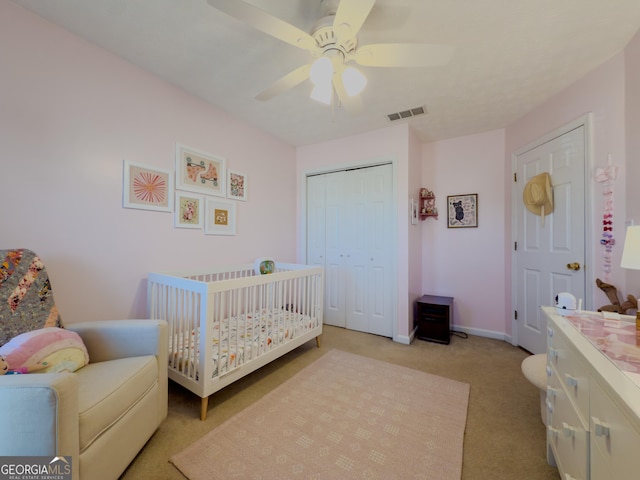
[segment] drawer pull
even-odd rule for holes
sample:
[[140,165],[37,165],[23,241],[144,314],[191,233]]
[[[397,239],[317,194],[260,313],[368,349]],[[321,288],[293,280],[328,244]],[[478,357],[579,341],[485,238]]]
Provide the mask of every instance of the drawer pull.
[[547,397],[549,398],[553,398],[555,399],[557,395],[557,391],[555,388],[548,386],[547,389]]
[[571,476],[570,474],[566,473],[565,472],[564,479],[565,480],[577,480],[576,478]]
[[551,366],[547,365],[546,368],[546,373],[548,377],[551,377],[552,373],[552,371]]
[[594,432],[596,436],[601,437],[601,436],[608,437],[610,436],[610,429],[608,425],[602,422],[598,419],[596,417],[592,417],[593,422],[595,427]]
[[557,349],[549,347],[548,352],[549,358],[555,360],[553,361],[557,361],[559,355]]
[[549,400],[547,400],[546,403],[547,409],[549,413],[553,413],[553,405],[551,401]]
[[578,379],[575,377],[568,374],[565,374],[565,382],[568,387],[577,387],[578,385]]
[[554,333],[554,332],[553,328],[549,327],[548,326],[547,334],[548,332],[548,337],[553,337]]
[[557,440],[559,432],[558,430],[550,426],[548,428],[549,434],[552,439]]
[[566,437],[575,437],[576,429],[570,425],[565,422],[563,422],[562,427],[563,432]]

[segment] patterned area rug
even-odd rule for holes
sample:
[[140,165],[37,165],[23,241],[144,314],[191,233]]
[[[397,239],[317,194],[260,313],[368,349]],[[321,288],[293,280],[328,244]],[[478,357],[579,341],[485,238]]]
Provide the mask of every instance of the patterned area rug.
[[332,350],[259,400],[171,458],[171,462],[190,480],[232,479],[422,479],[445,480],[461,478],[463,445],[470,385],[404,367],[336,350]]

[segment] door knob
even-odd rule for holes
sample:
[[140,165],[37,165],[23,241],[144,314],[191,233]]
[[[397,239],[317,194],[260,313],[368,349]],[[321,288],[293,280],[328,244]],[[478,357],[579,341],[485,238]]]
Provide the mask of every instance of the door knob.
[[575,271],[579,271],[580,269],[580,264],[577,262],[572,262],[574,263],[569,263],[566,265],[568,269]]

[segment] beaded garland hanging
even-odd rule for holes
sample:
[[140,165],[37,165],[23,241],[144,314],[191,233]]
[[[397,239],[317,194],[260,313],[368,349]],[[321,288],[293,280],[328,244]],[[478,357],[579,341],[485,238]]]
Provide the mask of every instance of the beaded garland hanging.
[[595,181],[601,184],[603,188],[603,219],[602,223],[603,227],[602,235],[600,242],[604,249],[602,259],[603,263],[602,267],[604,275],[604,281],[609,282],[612,269],[613,246],[615,245],[615,241],[613,229],[614,203],[614,182],[617,176],[618,167],[613,165],[610,153],[608,156],[607,166],[603,168],[596,168]]

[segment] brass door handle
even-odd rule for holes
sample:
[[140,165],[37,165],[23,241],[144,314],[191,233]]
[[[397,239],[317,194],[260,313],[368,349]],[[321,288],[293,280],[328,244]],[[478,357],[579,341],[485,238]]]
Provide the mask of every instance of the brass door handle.
[[567,268],[571,270],[578,271],[580,270],[580,265],[578,262],[574,262],[566,265]]

